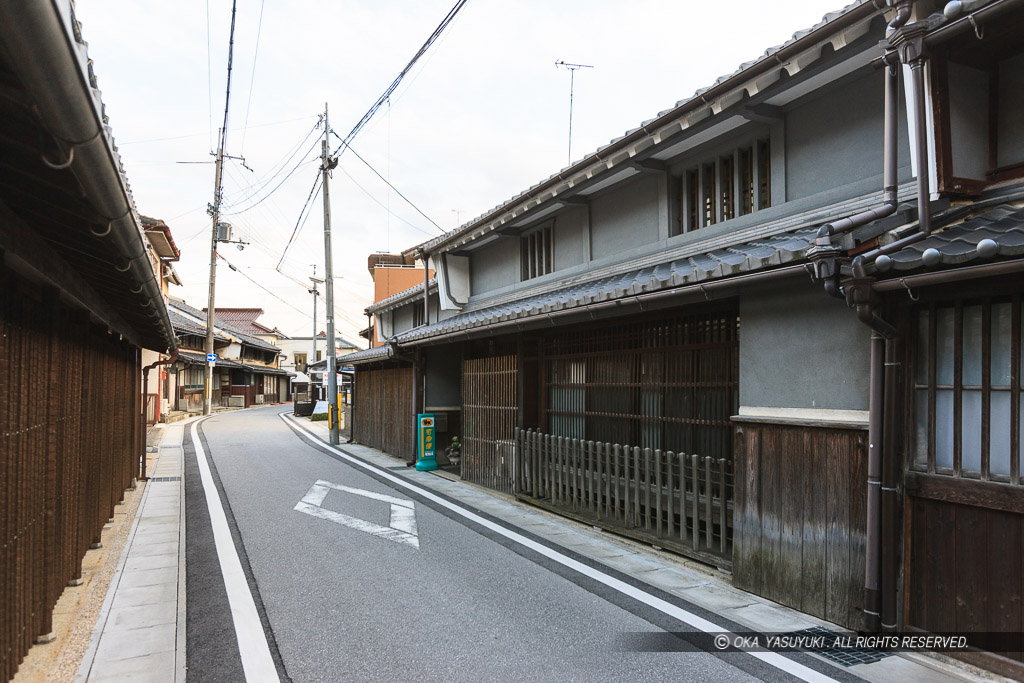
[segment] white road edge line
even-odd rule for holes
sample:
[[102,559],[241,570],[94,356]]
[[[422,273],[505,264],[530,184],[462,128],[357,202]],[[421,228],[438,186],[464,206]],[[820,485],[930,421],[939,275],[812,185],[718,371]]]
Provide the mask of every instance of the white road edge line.
[[[600,571],[588,566],[506,528],[496,524],[431,492],[394,475],[363,462],[322,441],[317,434],[281,412],[281,418],[312,437],[322,445],[352,464],[374,473],[406,489],[414,492],[482,526],[625,595],[632,598],[706,633],[729,632],[727,629]],[[777,653],[769,652],[748,652],[749,655],[809,683],[823,683],[836,680]]]
[[210,516],[215,545],[227,595],[246,681],[275,683],[280,681],[252,595],[233,542],[223,507],[212,476],[206,453],[198,437],[197,428],[200,420],[191,425],[191,435]]

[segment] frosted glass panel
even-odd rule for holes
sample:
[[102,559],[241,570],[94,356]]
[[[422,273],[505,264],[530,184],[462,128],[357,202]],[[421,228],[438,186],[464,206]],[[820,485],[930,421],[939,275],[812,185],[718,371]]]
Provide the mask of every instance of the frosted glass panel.
[[1010,471],[1010,392],[997,391],[991,393],[990,412],[990,474],[999,474],[1008,475]]
[[928,439],[928,391],[925,389],[920,389],[915,392],[915,440],[914,463],[923,467],[927,465]]
[[963,385],[980,386],[982,381],[982,305],[965,306],[963,310]]
[[[980,391],[963,391],[961,443],[962,447],[962,471],[981,472],[981,434],[982,412],[982,399]],[[952,425],[952,415],[950,415],[950,422]]]
[[1011,383],[1012,321],[1012,304],[1008,303],[992,305],[991,354],[991,386],[1009,387]]
[[916,378],[916,383],[920,385],[927,385],[929,360],[928,353],[929,323],[930,318],[929,311],[920,311],[918,318],[917,343]]
[[937,467],[953,468],[953,400],[954,396],[952,390],[938,390],[936,394],[935,454]]
[[937,310],[937,342],[936,346],[937,378],[937,385],[952,385],[954,380],[954,321],[955,311],[951,308],[942,308]]

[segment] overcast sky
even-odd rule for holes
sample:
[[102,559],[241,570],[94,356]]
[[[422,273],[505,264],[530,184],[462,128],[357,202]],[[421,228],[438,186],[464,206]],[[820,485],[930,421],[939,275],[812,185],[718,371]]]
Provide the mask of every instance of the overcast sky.
[[[372,282],[366,268],[367,255],[379,251],[398,252],[441,233],[466,223],[568,165],[570,72],[555,66],[557,60],[594,66],[575,71],[571,160],[575,161],[786,40],[843,5],[842,0],[716,0],[712,2],[640,0],[470,0],[351,146],[430,220],[411,208],[352,153],[343,154],[330,182],[338,333],[361,345],[356,332],[368,324],[362,310],[372,302]],[[330,127],[343,138],[390,84],[449,11],[456,0],[238,1],[226,153],[239,158],[225,163],[223,217],[249,246],[221,245],[218,251],[239,270],[233,273],[222,259],[217,269],[217,306],[263,307],[262,323],[298,337],[312,333],[312,297],[296,281],[324,273],[323,200],[319,197],[277,272],[277,267],[318,173],[320,145],[314,126],[327,102]],[[206,307],[211,224],[206,209],[213,197],[215,140],[224,115],[231,0],[177,2],[77,0],[76,10],[139,213],[166,220],[183,255],[176,268],[185,285],[171,291],[198,308]],[[325,330],[323,303],[316,325]]]

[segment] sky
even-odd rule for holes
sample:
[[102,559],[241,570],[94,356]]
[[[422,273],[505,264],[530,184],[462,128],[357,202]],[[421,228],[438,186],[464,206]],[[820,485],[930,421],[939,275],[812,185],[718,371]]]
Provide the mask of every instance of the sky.
[[[396,253],[471,221],[674,105],[843,6],[843,0],[716,0],[712,2],[654,0],[470,0],[341,156],[329,182],[337,333],[358,345],[373,291],[366,261],[375,251]],[[223,180],[222,219],[233,226],[233,238],[248,244],[220,244],[216,281],[216,307],[263,307],[262,324],[296,337],[313,333],[313,304],[308,277],[324,277],[323,195],[307,203],[318,177],[322,128],[316,128],[326,104],[330,129],[343,139],[384,92],[453,7],[456,0],[238,0],[234,37]],[[214,155],[225,110],[232,1],[76,0],[75,9],[139,214],[165,220],[182,254],[175,268],[184,284],[170,292],[199,308],[207,306],[212,222],[206,211],[214,196]],[[324,303],[318,303],[317,329],[326,330]],[[590,66],[571,72],[554,64],[559,61]],[[572,88],[572,135],[569,139],[570,84]]]

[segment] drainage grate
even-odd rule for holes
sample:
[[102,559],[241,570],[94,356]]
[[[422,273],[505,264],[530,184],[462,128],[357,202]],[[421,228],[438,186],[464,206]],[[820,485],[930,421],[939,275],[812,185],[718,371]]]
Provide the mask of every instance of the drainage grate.
[[[890,656],[894,653],[861,647],[826,647],[813,650],[813,653],[846,667],[862,664],[872,663]],[[821,627],[815,627],[785,634],[788,636],[807,637],[823,636],[828,639],[834,639],[838,641],[850,634],[846,634]]]
[[168,477],[153,477],[149,478],[149,481],[154,482],[164,482],[181,481],[181,476],[172,476]]

